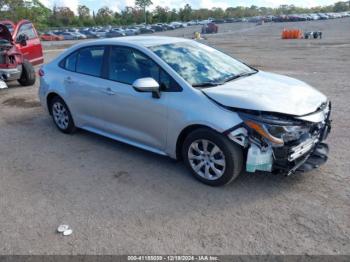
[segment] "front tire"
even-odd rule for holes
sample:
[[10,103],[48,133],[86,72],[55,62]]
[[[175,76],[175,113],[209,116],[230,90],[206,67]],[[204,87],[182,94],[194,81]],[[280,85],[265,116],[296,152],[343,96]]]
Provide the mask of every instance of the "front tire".
[[58,97],[54,97],[50,104],[50,111],[52,115],[53,120],[57,128],[62,132],[68,134],[73,133],[76,129],[72,116],[65,102],[61,98],[57,96]]
[[29,86],[34,84],[36,80],[35,71],[33,66],[29,61],[25,60],[24,60],[22,64],[22,71],[20,79],[17,81],[23,86]]
[[193,176],[200,181],[211,186],[222,186],[231,182],[241,173],[243,164],[243,154],[242,149],[231,141],[225,136],[210,129],[202,128],[191,132],[185,139],[182,150],[182,155],[186,165],[192,172]]

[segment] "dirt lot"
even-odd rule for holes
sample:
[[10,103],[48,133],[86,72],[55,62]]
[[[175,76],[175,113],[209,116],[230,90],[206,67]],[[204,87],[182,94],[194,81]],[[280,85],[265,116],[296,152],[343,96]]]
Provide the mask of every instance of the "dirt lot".
[[[349,177],[350,141],[349,137],[350,119],[349,105],[350,97],[350,19],[286,24],[267,24],[260,26],[249,24],[230,24],[220,26],[221,34],[208,36],[209,44],[225,50],[240,59],[262,70],[284,74],[301,79],[323,91],[333,102],[333,129],[329,140],[331,151],[329,162],[317,171],[288,177],[265,174],[242,174],[234,184],[220,188],[212,188],[195,181],[181,163],[82,131],[71,136],[61,134],[54,126],[50,118],[40,109],[37,97],[37,83],[34,87],[20,88],[13,82],[10,89],[0,91],[0,254],[183,254],[342,254],[350,254],[350,182]],[[280,40],[280,33],[283,27],[289,27],[324,31],[324,40]],[[54,232],[60,223],[69,223],[74,231],[73,236],[63,237]],[[190,36],[196,27],[165,33],[169,35]],[[48,49],[57,47],[47,46],[46,61],[57,55],[59,51]]]

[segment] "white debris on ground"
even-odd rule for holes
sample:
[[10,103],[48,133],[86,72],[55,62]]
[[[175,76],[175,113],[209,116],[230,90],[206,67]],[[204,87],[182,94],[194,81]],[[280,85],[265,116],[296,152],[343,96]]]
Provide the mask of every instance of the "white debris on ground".
[[71,229],[69,229],[63,232],[64,237],[65,236],[68,236],[72,234],[73,232],[73,230]]
[[0,80],[0,89],[4,89],[8,88],[7,84],[3,81]]
[[71,226],[63,224],[61,225],[57,228],[57,232],[60,233],[62,233],[64,236],[68,236],[72,234],[73,232],[73,230],[69,227]]

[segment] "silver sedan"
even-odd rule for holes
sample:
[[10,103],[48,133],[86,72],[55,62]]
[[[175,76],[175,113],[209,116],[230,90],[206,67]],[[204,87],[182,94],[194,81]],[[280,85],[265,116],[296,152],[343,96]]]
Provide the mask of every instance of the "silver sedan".
[[329,147],[324,142],[330,129],[330,103],[325,96],[305,83],[291,78],[257,70],[213,48],[195,41],[179,38],[146,36],[99,40],[75,45],[64,52],[52,62],[43,66],[39,71],[40,81],[39,95],[42,105],[52,116],[55,124],[63,133],[72,133],[77,127],[160,154],[184,161],[197,179],[209,185],[217,186],[226,184],[234,180],[244,169],[249,172],[261,171],[270,172],[281,172],[289,175],[299,171],[308,171],[326,162]]

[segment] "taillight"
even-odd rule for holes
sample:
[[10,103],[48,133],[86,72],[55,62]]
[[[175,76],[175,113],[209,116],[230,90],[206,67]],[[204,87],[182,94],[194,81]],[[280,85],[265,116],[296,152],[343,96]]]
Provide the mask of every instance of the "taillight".
[[43,69],[41,67],[38,72],[38,75],[41,77],[43,77],[45,74]]

